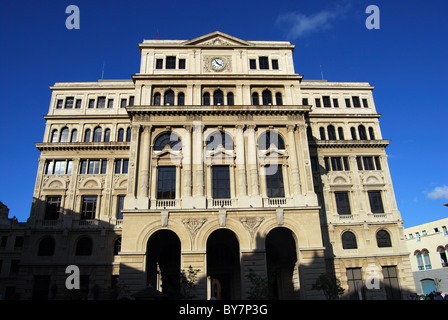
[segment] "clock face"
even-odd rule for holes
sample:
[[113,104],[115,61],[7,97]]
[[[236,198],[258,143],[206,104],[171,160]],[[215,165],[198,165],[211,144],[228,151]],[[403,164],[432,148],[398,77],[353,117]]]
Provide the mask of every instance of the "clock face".
[[223,69],[225,65],[224,61],[220,58],[215,58],[211,61],[211,65],[214,69],[218,70]]

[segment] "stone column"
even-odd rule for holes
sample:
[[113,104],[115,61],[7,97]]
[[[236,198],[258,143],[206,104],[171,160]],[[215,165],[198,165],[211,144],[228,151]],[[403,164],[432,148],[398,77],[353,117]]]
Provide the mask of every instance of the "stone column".
[[246,177],[245,158],[244,135],[243,130],[245,125],[236,125],[236,158],[237,184],[237,197],[243,197],[247,196],[247,182]]
[[140,147],[140,131],[141,125],[131,125],[131,133],[130,152],[128,174],[128,187],[127,194],[125,198],[124,205],[123,209],[133,209],[138,206],[136,202],[137,192],[137,187],[136,185],[137,181],[138,159]]
[[204,168],[203,153],[202,132],[204,127],[200,121],[193,121],[193,141],[192,145],[193,162],[192,170],[193,168],[193,194],[195,206],[197,208],[206,208],[206,199],[204,195]]
[[137,205],[138,209],[149,209],[149,179],[150,157],[150,148],[151,132],[152,126],[150,125],[148,126],[144,126],[143,129],[141,142],[142,148],[141,158],[141,163],[139,174],[139,193],[137,199]]
[[293,125],[288,125],[287,128],[288,133],[289,159],[290,169],[292,181],[292,189],[293,195],[297,195],[300,194],[300,181],[299,170],[295,140],[294,134],[295,126]]
[[248,145],[247,149],[248,155],[248,163],[249,173],[250,189],[251,195],[259,195],[258,175],[257,164],[257,151],[256,144],[255,129],[255,125],[249,125],[247,130],[248,136]]

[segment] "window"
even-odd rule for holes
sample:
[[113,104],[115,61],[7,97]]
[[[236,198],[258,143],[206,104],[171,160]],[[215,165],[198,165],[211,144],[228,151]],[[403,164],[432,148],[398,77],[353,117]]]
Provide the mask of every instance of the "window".
[[107,108],[113,108],[114,100],[112,99],[108,99],[107,104]]
[[342,127],[338,127],[338,130],[339,140],[345,140],[343,128]]
[[121,99],[120,106],[121,108],[125,108],[127,104],[127,100],[128,99],[125,98]]
[[163,69],[163,59],[156,59],[156,69]]
[[91,136],[90,138],[91,134],[91,130],[90,129],[86,129],[84,138],[84,142],[90,142]]
[[122,128],[118,130],[118,134],[117,141],[119,142],[123,142],[124,140],[124,128],[123,130]]
[[364,108],[368,108],[369,107],[368,104],[368,100],[366,99],[362,99],[363,106]]
[[174,105],[174,92],[172,90],[168,90],[165,92],[164,99],[164,105]]
[[362,272],[361,268],[348,268],[346,269],[347,279],[348,289],[349,299],[352,300],[363,300],[364,298],[364,289],[362,277]]
[[63,105],[63,99],[58,99],[56,104],[56,108],[58,109],[62,109]]
[[115,174],[126,174],[128,173],[128,169],[129,161],[128,159],[116,159],[115,162]]
[[429,255],[429,251],[428,250],[424,250],[422,251],[424,263],[425,267],[427,270],[432,269],[431,263]]
[[319,130],[320,136],[320,140],[326,140],[326,138],[325,129],[322,127],[320,127]]
[[166,69],[175,69],[176,67],[176,57],[174,56],[167,56],[166,59]]
[[106,174],[107,166],[107,160],[81,160],[80,170],[80,174]]
[[105,108],[106,101],[106,97],[98,97],[97,104],[97,108]]
[[81,108],[82,100],[80,99],[76,99],[75,107],[76,109],[80,109]]
[[185,105],[185,94],[182,92],[181,91],[178,95],[178,105],[181,106]]
[[365,127],[362,125],[361,124],[358,128],[359,135],[359,139],[362,140],[367,140],[367,136]]
[[[330,157],[331,165],[331,170],[334,171],[348,171],[350,170],[348,161],[348,157]],[[326,162],[327,164],[329,160],[328,157],[324,157],[325,164]],[[331,171],[329,169],[328,167],[327,171]]]
[[357,140],[357,138],[356,129],[353,127],[352,126],[350,130],[351,134],[352,140]]
[[371,212],[374,213],[384,213],[383,203],[382,202],[381,191],[368,191],[368,195],[370,204]]
[[343,233],[341,237],[343,250],[344,249],[357,249],[357,242],[356,237],[354,233],[350,231],[347,231]]
[[104,142],[110,142],[110,135],[111,131],[110,129],[106,129],[105,131],[104,138]]
[[360,108],[361,106],[360,100],[358,96],[354,96],[352,97],[353,103],[354,108]]
[[114,255],[118,255],[121,250],[122,238],[120,237],[116,239],[114,243]]
[[415,254],[416,260],[417,258],[418,270],[424,270],[424,266],[422,257],[421,253],[417,251]]
[[72,166],[72,160],[48,160],[46,166],[45,174],[71,174]]
[[272,69],[277,70],[279,69],[278,61],[277,59],[273,59],[272,62]]
[[256,69],[256,60],[254,59],[250,59],[249,62],[250,69]]
[[255,93],[252,93],[252,105],[259,105],[259,96],[257,92],[253,92]]
[[383,276],[383,280],[385,285],[386,293],[387,300],[396,300],[401,299],[401,292],[400,290],[396,266],[383,266],[382,268]]
[[66,127],[62,129],[61,132],[59,139],[59,142],[68,142],[69,133],[69,129]]
[[234,146],[232,137],[222,131],[215,131],[207,138],[206,145],[206,149],[209,150],[215,150],[221,145],[227,150],[233,150]]
[[335,108],[339,108],[339,103],[337,98],[334,98],[333,101],[333,107]]
[[230,191],[230,183],[229,170],[229,166],[213,166],[212,169],[213,192],[213,199],[227,199],[231,198]]
[[175,196],[176,173],[176,166],[159,166],[158,169],[158,182],[157,195],[157,199],[175,199],[176,195]]
[[125,196],[123,195],[119,195],[117,198],[117,219],[123,219],[122,212],[124,206],[124,202]]
[[154,150],[156,151],[160,151],[164,149],[167,145],[173,150],[180,150],[182,149],[182,145],[181,141],[177,135],[173,132],[169,133],[164,133],[159,136],[155,141],[154,146]]
[[161,94],[157,92],[157,93],[154,94],[153,106],[154,105],[160,106],[161,104]]
[[67,97],[65,103],[65,108],[68,109],[72,109],[73,107],[74,101],[74,97]]
[[392,245],[390,235],[386,230],[379,230],[376,235],[377,244],[379,248],[392,247]]
[[227,105],[232,106],[234,105],[234,94],[231,92],[230,91],[227,95]]
[[102,136],[102,129],[101,127],[97,127],[94,129],[93,142],[101,142]]
[[302,105],[308,105],[308,98],[302,98]]
[[272,95],[270,90],[264,90],[262,93],[262,104],[265,105],[272,105]]
[[276,130],[269,130],[264,132],[260,135],[260,136],[258,140],[258,146],[259,150],[265,150],[269,149],[272,145],[278,149],[285,149],[285,144],[283,138],[278,134]]
[[205,92],[203,95],[203,105],[208,106],[210,105],[210,94],[209,92]]
[[70,142],[77,142],[77,129],[73,129],[71,135]]
[[269,166],[265,166],[267,195],[270,198],[284,197],[285,196],[284,192],[284,188],[282,172],[282,166],[280,165],[267,165]]
[[47,196],[46,199],[46,207],[45,211],[44,220],[58,220],[61,209],[61,196]]
[[372,127],[369,127],[369,135],[371,140],[375,140],[375,136],[374,131]]
[[327,128],[328,134],[328,139],[331,140],[336,140],[336,136],[335,127],[333,125],[329,125]]
[[76,256],[91,256],[93,247],[91,238],[86,237],[82,237],[82,238],[78,240],[76,247]]
[[82,201],[81,214],[80,218],[81,220],[88,219],[95,219],[96,208],[97,204],[97,196],[82,196]]
[[179,69],[185,69],[186,65],[186,60],[184,59],[179,59]]
[[349,198],[349,193],[346,191],[336,191],[338,192],[334,192],[335,196],[337,211],[338,214],[342,215],[346,215],[346,214],[350,215],[351,213]]
[[279,92],[278,91],[275,95],[276,99],[276,105],[283,105],[282,96],[283,95]]
[[129,99],[129,106],[133,106],[134,104],[134,96],[130,96]]
[[323,106],[327,108],[331,108],[331,101],[329,96],[323,96],[322,98],[323,102]]
[[40,241],[38,248],[38,256],[52,256],[54,255],[55,243],[54,239],[50,237],[46,237]]
[[54,143],[58,141],[58,129],[57,131],[56,129],[52,131],[51,140],[52,143]]
[[89,99],[88,108],[94,108],[95,104],[95,99]]
[[321,106],[321,102],[320,98],[315,98],[315,106],[320,108]]
[[345,99],[345,103],[347,108],[350,108],[351,107],[351,103],[350,99]]
[[220,90],[215,90],[213,94],[213,104],[216,105],[223,105],[224,103],[224,96],[222,91]]
[[373,159],[373,157],[369,156],[365,156],[361,158],[363,158],[364,170],[375,170]]
[[448,267],[448,261],[446,251],[444,247],[440,246],[437,251],[438,251],[440,256],[442,267]]
[[129,126],[126,131],[126,142],[130,142],[131,140],[131,129]]
[[259,68],[262,69],[269,69],[269,61],[268,57],[259,57]]

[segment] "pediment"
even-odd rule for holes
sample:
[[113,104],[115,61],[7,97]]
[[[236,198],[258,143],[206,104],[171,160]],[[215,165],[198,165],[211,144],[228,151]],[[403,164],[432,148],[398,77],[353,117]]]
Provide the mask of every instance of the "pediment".
[[216,31],[190,40],[185,41],[182,45],[189,46],[214,46],[218,47],[249,46],[253,46],[250,42],[237,38],[219,31]]

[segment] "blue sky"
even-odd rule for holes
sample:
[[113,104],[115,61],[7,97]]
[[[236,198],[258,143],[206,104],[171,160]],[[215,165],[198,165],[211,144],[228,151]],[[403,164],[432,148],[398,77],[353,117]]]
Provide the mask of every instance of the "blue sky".
[[[0,0],[0,127],[1,145],[0,168],[0,200],[10,208],[10,217],[15,215],[21,221],[26,221],[30,212],[39,154],[33,143],[42,141],[45,123],[43,115],[47,114],[51,93],[48,87],[59,81],[95,81],[101,78],[103,64],[105,64],[104,79],[128,79],[139,70],[140,57],[137,44],[146,39],[154,39],[158,31],[160,39],[190,39],[217,30],[248,40],[288,40],[296,45],[294,53],[295,71],[308,79],[321,79],[320,64],[325,78],[330,81],[365,81],[375,86],[374,97],[381,124],[383,138],[392,140],[386,149],[398,204],[406,227],[447,217],[448,208],[442,205],[448,202],[447,139],[447,103],[448,1],[413,1],[405,0],[369,1],[357,0],[335,1],[232,0],[186,1],[71,1]],[[64,24],[68,15],[64,10],[71,4],[78,5],[80,12],[80,30],[68,30]],[[377,5],[380,10],[380,30],[368,30],[364,24],[368,16],[365,11],[369,4]]]

